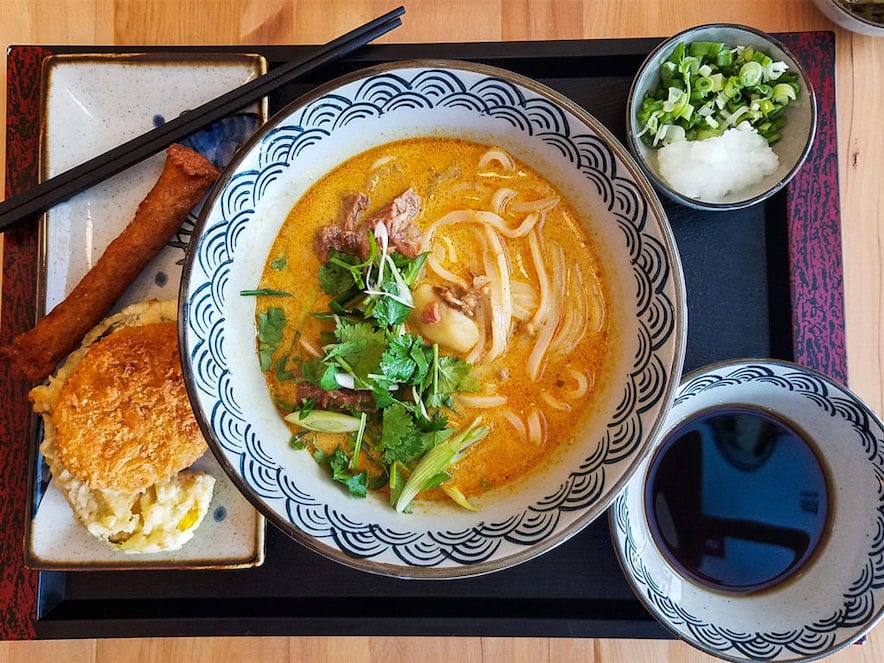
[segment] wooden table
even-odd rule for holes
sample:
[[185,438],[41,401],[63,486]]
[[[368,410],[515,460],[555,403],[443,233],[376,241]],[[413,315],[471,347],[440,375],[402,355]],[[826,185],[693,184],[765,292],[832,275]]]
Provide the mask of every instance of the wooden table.
[[[884,412],[884,206],[884,136],[879,127],[884,96],[884,40],[854,35],[837,29],[807,0],[726,0],[704,3],[682,0],[627,2],[621,0],[408,0],[404,25],[383,40],[394,42],[479,41],[664,36],[697,24],[722,21],[748,24],[766,31],[833,30],[837,33],[837,97],[849,384],[876,412]],[[28,43],[157,45],[320,43],[401,3],[396,0],[0,0],[0,40],[4,45]],[[240,660],[369,663],[394,663],[418,660],[455,660],[461,663],[504,660],[537,663],[557,661],[696,661],[712,659],[679,642],[557,639],[333,637],[250,638],[246,637],[0,643],[0,663],[56,661],[137,662],[172,661],[221,663]],[[850,647],[829,660],[858,663],[884,660],[884,632],[880,626],[864,645]],[[0,146],[5,146],[4,124],[0,124]]]

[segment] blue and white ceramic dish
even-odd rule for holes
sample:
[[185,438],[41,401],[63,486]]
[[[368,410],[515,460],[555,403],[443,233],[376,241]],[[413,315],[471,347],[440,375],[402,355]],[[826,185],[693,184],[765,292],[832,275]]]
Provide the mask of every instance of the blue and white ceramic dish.
[[[682,367],[686,317],[683,278],[671,232],[658,199],[635,163],[604,127],[577,105],[535,82],[502,70],[460,62],[410,62],[364,70],[330,83],[283,110],[252,139],[215,188],[196,227],[196,240],[186,263],[180,298],[181,346],[191,400],[215,454],[244,493],[278,527],[313,550],[345,564],[372,572],[402,577],[449,578],[487,573],[525,561],[566,540],[602,513],[646,453],[669,405]],[[616,350],[616,378],[607,396],[596,403],[608,425],[578,430],[578,441],[544,470],[479,500],[479,513],[435,503],[422,506],[409,515],[397,514],[381,495],[355,500],[336,488],[308,454],[289,449],[290,433],[270,400],[255,350],[255,299],[238,295],[256,287],[275,235],[290,209],[311,185],[343,161],[376,145],[421,135],[445,135],[500,146],[541,173],[567,195],[601,245],[612,292],[624,302]]]
[[[644,461],[610,510],[610,525],[620,563],[637,596],[657,619],[686,642],[712,655],[732,661],[758,660],[799,661],[821,658],[859,639],[880,620],[884,606],[884,426],[876,415],[851,392],[818,372],[787,362],[771,360],[739,360],[706,367],[686,377],[678,391],[661,439],[701,413],[745,408],[756,409],[798,431],[814,451],[827,476],[828,510],[826,529],[812,556],[791,576],[767,589],[744,594],[716,591],[691,580],[664,556],[647,514],[650,508],[645,489],[654,455]],[[728,486],[731,491],[745,490],[750,480],[747,474],[746,484]],[[738,542],[722,538],[719,550]]]

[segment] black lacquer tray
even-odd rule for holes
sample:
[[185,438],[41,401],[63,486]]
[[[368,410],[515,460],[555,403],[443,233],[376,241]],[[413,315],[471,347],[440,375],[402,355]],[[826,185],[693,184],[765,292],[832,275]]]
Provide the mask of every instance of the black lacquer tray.
[[[266,560],[260,568],[233,571],[35,572],[21,567],[21,539],[3,541],[3,561],[18,580],[1,592],[6,605],[2,627],[4,637],[58,638],[181,635],[446,635],[671,638],[642,607],[620,572],[604,517],[574,538],[538,559],[512,569],[477,578],[448,581],[399,580],[370,575],[320,558],[268,525]],[[833,90],[818,83],[834,77],[834,36],[830,33],[803,33],[780,36],[802,61],[813,60],[812,72],[821,106],[821,131],[812,157],[793,185],[762,205],[734,212],[704,213],[664,201],[682,257],[687,285],[689,315],[686,371],[724,358],[769,357],[801,361],[845,381],[844,334]],[[583,105],[622,139],[626,97],[633,74],[658,39],[513,43],[389,45],[371,47],[307,80],[278,91],[269,99],[271,113],[319,83],[356,68],[392,60],[423,58],[468,59],[507,68],[540,80]],[[123,48],[14,47],[9,51],[10,127],[8,155],[10,188],[26,186],[32,174],[13,157],[26,153],[28,124],[14,115],[26,106],[27,86],[34,84],[33,60],[53,53],[131,51]],[[4,285],[3,334],[34,315],[27,285],[10,294]],[[27,270],[33,238],[20,231],[7,237],[3,275]],[[263,53],[272,67],[308,51],[309,47],[239,47],[220,49]],[[19,433],[26,406],[9,406],[0,427],[4,439]],[[0,488],[13,501],[2,508],[24,507],[24,489],[17,484]],[[22,387],[5,381],[0,387],[11,403],[20,397]]]

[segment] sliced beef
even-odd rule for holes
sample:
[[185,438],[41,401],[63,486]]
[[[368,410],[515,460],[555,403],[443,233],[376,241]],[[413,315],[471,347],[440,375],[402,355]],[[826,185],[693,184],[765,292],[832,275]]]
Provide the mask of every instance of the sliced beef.
[[420,198],[413,189],[409,188],[367,220],[362,220],[361,216],[369,204],[368,197],[363,193],[356,193],[346,196],[342,202],[341,214],[337,222],[320,228],[314,240],[315,251],[323,263],[328,260],[330,249],[356,256],[365,261],[370,251],[369,233],[380,221],[387,228],[391,248],[409,258],[416,258],[420,254],[421,234],[420,229],[413,223],[420,211]]
[[379,222],[383,222],[387,229],[391,246],[403,256],[414,259],[420,253],[421,233],[418,227],[413,223],[420,211],[420,199],[413,189],[409,188],[380,210],[365,224],[371,229]]
[[370,244],[365,229],[353,230],[346,230],[336,225],[321,227],[316,236],[314,246],[316,252],[323,264],[328,260],[331,248],[343,253],[359,256],[363,261],[368,257],[370,250]]
[[345,196],[343,202],[340,223],[345,230],[356,230],[359,225],[359,218],[362,212],[368,207],[369,201],[367,195],[361,192],[354,192]]
[[475,313],[475,309],[482,297],[487,294],[489,287],[488,278],[483,276],[473,277],[472,285],[467,289],[457,286],[434,286],[433,290],[446,305],[459,311],[469,317],[474,317]]
[[330,249],[334,249],[340,252],[358,256],[363,260],[368,257],[370,246],[365,225],[360,226],[359,219],[362,212],[367,208],[369,200],[365,193],[357,192],[346,195],[342,203],[341,215],[337,223],[320,228],[314,240],[314,248],[323,264],[328,260]]
[[363,411],[376,409],[373,394],[369,391],[361,391],[346,389],[327,391],[316,385],[310,383],[300,382],[297,388],[298,399],[309,399],[314,401],[319,409],[326,409],[331,408],[348,410],[353,409]]
[[439,308],[439,302],[432,301],[426,305],[420,315],[421,322],[425,324],[434,324],[441,321],[441,312]]

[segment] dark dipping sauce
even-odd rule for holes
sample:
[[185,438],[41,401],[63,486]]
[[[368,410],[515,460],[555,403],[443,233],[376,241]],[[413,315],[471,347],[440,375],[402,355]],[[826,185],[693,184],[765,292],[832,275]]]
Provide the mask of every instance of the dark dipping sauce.
[[716,591],[744,594],[769,588],[794,574],[806,563],[818,546],[826,530],[829,507],[828,486],[824,470],[812,446],[787,425],[759,411],[748,409],[727,409],[702,414],[677,428],[662,444],[651,462],[645,492],[646,509],[655,543],[674,568],[686,578]]

